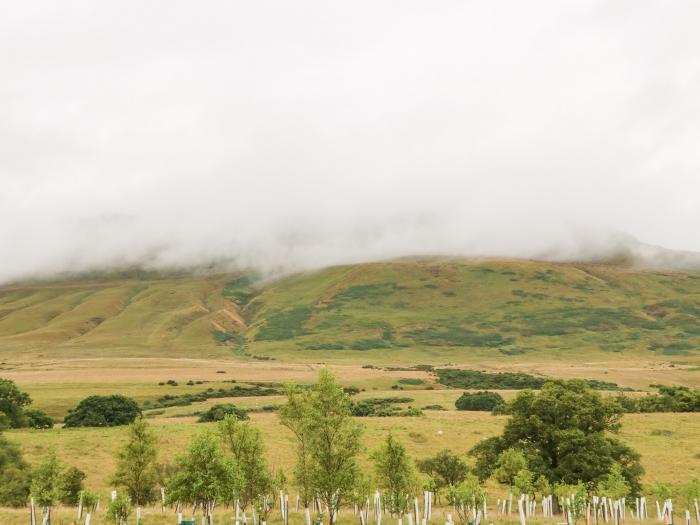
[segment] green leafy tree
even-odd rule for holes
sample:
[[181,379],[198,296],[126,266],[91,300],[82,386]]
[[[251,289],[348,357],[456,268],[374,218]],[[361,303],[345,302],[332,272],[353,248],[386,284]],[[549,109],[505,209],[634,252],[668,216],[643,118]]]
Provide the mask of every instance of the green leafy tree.
[[257,499],[265,495],[270,491],[271,485],[262,437],[260,431],[249,423],[240,423],[234,415],[227,415],[219,425],[219,432],[224,444],[232,454],[238,465],[242,477],[243,485],[239,497],[240,506],[244,510]]
[[24,414],[27,426],[37,429],[48,429],[53,428],[54,422],[52,418],[47,414],[43,410],[31,408],[24,411]]
[[0,435],[0,479],[3,481],[0,484],[0,506],[7,507],[19,507],[24,506],[27,502],[30,490],[30,486],[31,472],[28,464],[24,460],[20,448],[13,443],[8,441],[4,436]]
[[589,497],[587,487],[582,483],[577,483],[576,485],[570,486],[561,485],[560,488],[559,493],[564,499],[566,511],[571,513],[572,523],[575,525],[579,520],[585,516],[586,507],[589,503]]
[[280,409],[278,413],[281,423],[294,434],[296,441],[296,462],[293,473],[295,481],[300,490],[301,500],[305,508],[309,507],[313,495],[311,485],[311,460],[309,454],[310,430],[307,424],[307,414],[309,410],[310,400],[312,392],[296,385],[291,384],[284,387],[287,401]]
[[457,485],[465,479],[469,471],[468,465],[449,450],[443,450],[435,456],[418,461],[418,469],[423,473],[431,477],[435,482],[437,490],[447,487]]
[[31,495],[39,506],[43,508],[48,515],[50,520],[51,508],[60,500],[63,469],[64,467],[54,453],[50,453],[48,457],[35,468],[32,474],[31,487]]
[[447,494],[449,504],[453,506],[456,512],[459,524],[466,525],[472,521],[470,509],[474,508],[478,508],[484,497],[485,493],[478,477],[472,474],[467,474],[464,479],[459,484],[449,486]]
[[518,496],[527,494],[530,495],[534,494],[534,477],[533,473],[526,468],[519,471],[513,479],[513,483],[514,493]]
[[547,381],[539,392],[523,391],[509,404],[510,417],[501,436],[487,439],[478,444],[470,452],[476,459],[477,471],[481,477],[488,477],[493,471],[499,455],[505,450],[516,447],[524,452],[528,459],[528,467],[536,476],[543,475],[551,482],[574,484],[581,481],[591,487],[606,478],[614,464],[619,464],[632,494],[637,495],[641,491],[640,480],[643,470],[639,461],[639,454],[610,435],[618,432],[623,411],[621,406],[613,400],[603,398],[600,394],[591,390],[582,380],[567,381]]
[[24,411],[24,407],[31,404],[31,398],[27,393],[20,391],[16,384],[12,380],[0,378],[0,430],[8,428],[19,428],[25,426],[26,422]]
[[544,497],[550,495],[552,491],[551,485],[548,479],[545,476],[541,475],[534,481],[533,487],[534,493]]
[[125,494],[118,494],[114,500],[110,501],[107,510],[107,517],[109,520],[117,525],[127,525],[127,521],[132,509],[130,498]]
[[78,504],[81,492],[83,491],[83,483],[86,477],[85,473],[81,470],[75,467],[68,467],[62,472],[59,484],[58,495],[58,499],[62,504],[67,505],[74,506]]
[[599,494],[616,499],[620,499],[629,495],[630,491],[629,485],[623,474],[622,469],[619,464],[614,464],[611,469],[607,477],[598,484],[598,490]]
[[660,482],[656,482],[652,487],[652,491],[658,500],[663,501],[672,498],[672,493],[671,486],[667,483]]
[[87,489],[81,491],[79,498],[79,501],[82,501],[83,507],[88,512],[94,512],[96,505],[99,500],[99,496],[98,494]]
[[128,426],[128,441],[117,455],[117,468],[112,481],[116,486],[124,489],[132,502],[138,506],[143,506],[153,502],[157,499],[156,489],[158,481],[158,473],[156,469],[157,449],[157,439],[146,420],[140,417]]
[[68,415],[64,419],[64,426],[68,428],[73,427],[109,427],[129,424],[141,415],[141,410],[134,400],[121,395],[113,395],[109,396],[90,396],[82,400],[75,409],[70,410]]
[[287,390],[288,402],[280,411],[281,422],[293,431],[298,441],[298,463],[295,473],[300,482],[305,499],[316,493],[329,511],[329,523],[332,523],[335,514],[343,501],[352,497],[359,471],[355,458],[359,452],[362,427],[351,418],[351,399],[337,383],[334,376],[326,369],[321,369],[318,382],[312,390],[305,392],[299,388],[291,387]]
[[700,500],[700,479],[694,477],[688,484],[683,487],[683,494],[686,502],[687,508],[693,508],[695,500]]
[[215,503],[232,504],[241,492],[242,480],[238,466],[233,458],[227,457],[220,446],[220,440],[209,432],[204,432],[195,437],[186,453],[176,456],[176,473],[168,482],[167,498],[169,503],[179,503],[202,507],[205,516],[209,517]]
[[527,461],[522,452],[513,448],[510,448],[503,451],[499,456],[496,463],[496,468],[493,475],[496,480],[502,484],[508,485],[510,490],[512,491],[517,475],[523,470],[527,470]]
[[415,492],[417,485],[416,473],[404,446],[389,433],[385,442],[371,457],[373,461],[378,485],[383,491],[385,499],[392,514],[403,515],[407,508],[408,502],[406,497],[411,495]]
[[311,486],[329,510],[329,525],[332,525],[334,517],[343,500],[351,497],[359,470],[356,459],[360,449],[360,439],[363,428],[351,418],[351,397],[339,386],[331,372],[323,368],[319,374],[319,380],[309,400],[308,409],[305,419],[305,424],[308,428],[309,444],[309,456],[311,460]]

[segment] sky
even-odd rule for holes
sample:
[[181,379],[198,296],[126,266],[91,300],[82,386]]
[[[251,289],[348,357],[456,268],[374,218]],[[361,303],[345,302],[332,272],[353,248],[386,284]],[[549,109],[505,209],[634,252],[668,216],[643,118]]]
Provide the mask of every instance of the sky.
[[0,21],[0,282],[61,272],[142,264],[155,267],[203,265],[215,261],[265,268],[309,268],[339,263],[428,254],[566,258],[608,249],[624,238],[677,250],[700,251],[700,33],[699,1],[467,0],[330,2],[326,0],[194,1],[165,0],[29,1],[6,4]]

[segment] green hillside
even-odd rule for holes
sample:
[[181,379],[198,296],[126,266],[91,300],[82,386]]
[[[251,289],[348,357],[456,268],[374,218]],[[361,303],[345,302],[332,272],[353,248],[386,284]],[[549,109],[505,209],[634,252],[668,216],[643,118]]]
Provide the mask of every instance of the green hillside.
[[700,360],[700,274],[637,271],[619,266],[563,264],[506,260],[409,259],[399,261],[342,266],[265,281],[249,276],[180,277],[168,279],[130,279],[103,282],[83,281],[0,288],[0,356],[10,359],[28,355],[75,356],[270,357],[281,360],[378,362],[469,362],[482,360],[623,359],[636,355],[667,361],[694,363]]

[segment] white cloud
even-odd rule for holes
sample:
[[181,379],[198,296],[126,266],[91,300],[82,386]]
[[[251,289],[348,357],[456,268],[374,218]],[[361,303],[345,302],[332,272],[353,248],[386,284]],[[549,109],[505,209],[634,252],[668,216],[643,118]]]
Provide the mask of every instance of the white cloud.
[[588,243],[604,246],[610,233],[627,232],[645,241],[678,249],[700,250],[696,229],[700,221],[700,68],[699,3],[575,1],[415,2],[188,2],[163,0],[150,2],[20,2],[7,7],[0,22],[0,211],[1,280],[38,273],[149,261],[156,264],[194,264],[225,257],[267,266],[305,266],[423,253],[531,256],[547,253],[576,254]]

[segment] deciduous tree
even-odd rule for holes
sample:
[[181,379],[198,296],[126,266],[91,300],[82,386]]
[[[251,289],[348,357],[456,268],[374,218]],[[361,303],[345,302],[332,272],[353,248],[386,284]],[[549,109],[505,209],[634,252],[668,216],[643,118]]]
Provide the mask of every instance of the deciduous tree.
[[157,449],[157,438],[144,418],[137,418],[128,428],[128,441],[119,452],[117,458],[117,469],[112,481],[117,487],[122,487],[128,495],[132,503],[138,506],[146,505],[157,499],[156,490],[158,479],[158,473],[156,469]]

